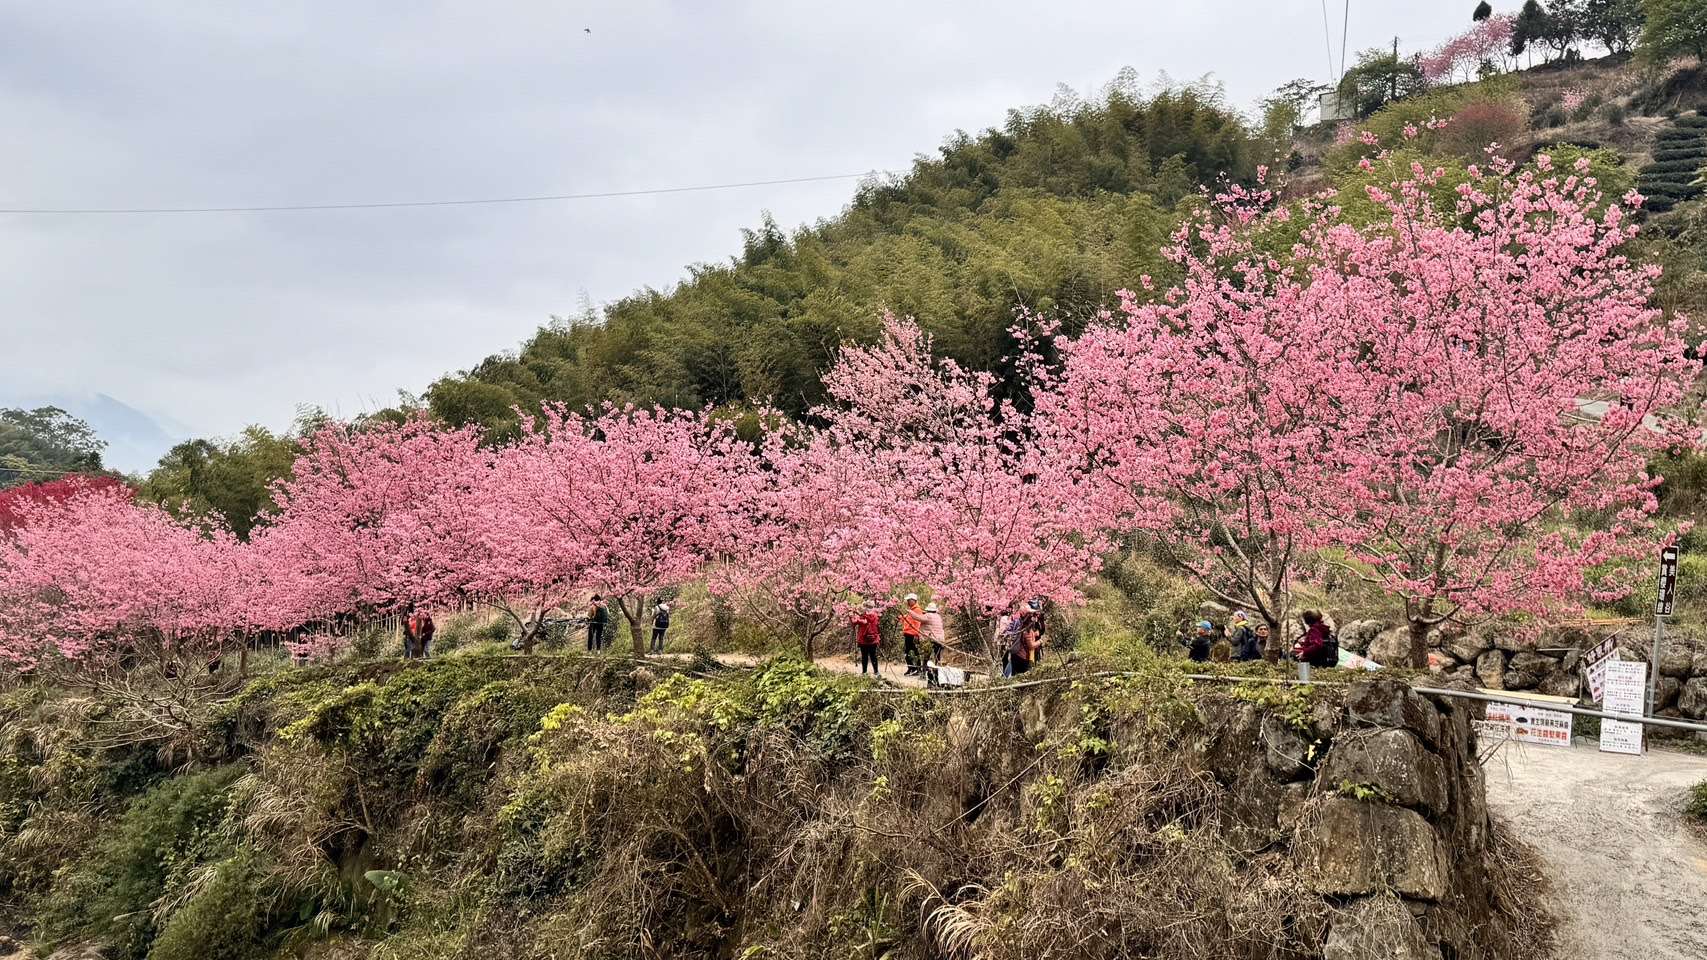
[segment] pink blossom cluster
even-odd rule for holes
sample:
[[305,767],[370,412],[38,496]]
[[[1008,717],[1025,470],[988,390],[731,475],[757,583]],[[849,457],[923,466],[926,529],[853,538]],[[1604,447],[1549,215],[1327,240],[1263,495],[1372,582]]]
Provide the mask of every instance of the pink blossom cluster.
[[1562,94],[1560,104],[1563,110],[1568,114],[1573,114],[1588,100],[1588,94],[1580,88],[1572,87],[1565,90]]
[[1452,38],[1418,60],[1419,67],[1425,80],[1432,84],[1474,79],[1484,63],[1500,63],[1508,50],[1516,21],[1515,15],[1503,14],[1478,22],[1469,30]]

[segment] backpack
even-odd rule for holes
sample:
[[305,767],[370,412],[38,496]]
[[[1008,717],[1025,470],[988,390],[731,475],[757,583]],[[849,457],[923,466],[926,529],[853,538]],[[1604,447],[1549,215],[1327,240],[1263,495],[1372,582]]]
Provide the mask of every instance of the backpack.
[[1313,662],[1312,666],[1333,667],[1338,666],[1339,652],[1339,642],[1336,633],[1330,629],[1326,633],[1321,650],[1317,657],[1317,662]]

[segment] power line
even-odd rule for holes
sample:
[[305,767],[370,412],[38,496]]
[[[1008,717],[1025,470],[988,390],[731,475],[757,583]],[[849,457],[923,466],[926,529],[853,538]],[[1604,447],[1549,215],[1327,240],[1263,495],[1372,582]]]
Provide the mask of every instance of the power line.
[[1340,61],[1340,65],[1342,76],[1346,68],[1346,61],[1349,23],[1349,6],[1350,0],[1345,0],[1342,27],[1342,45]]
[[869,170],[864,172],[675,187],[565,194],[487,198],[415,201],[328,203],[207,207],[48,208],[36,207],[0,208],[0,214],[47,215],[199,214],[411,208],[507,204],[616,198],[698,192],[862,178],[892,171]]
[[1321,0],[1321,4],[1324,27],[1324,38],[1329,69],[1327,78],[1331,81],[1335,79],[1331,38],[1331,29],[1329,21],[1327,6],[1327,0]]

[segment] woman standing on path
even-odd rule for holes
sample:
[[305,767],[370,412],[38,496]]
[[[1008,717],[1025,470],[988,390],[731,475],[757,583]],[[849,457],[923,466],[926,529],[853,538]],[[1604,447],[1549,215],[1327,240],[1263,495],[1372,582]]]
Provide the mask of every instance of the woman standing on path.
[[860,659],[860,674],[865,675],[868,663],[872,674],[881,676],[877,656],[881,641],[880,617],[874,604],[867,604],[863,613],[855,616],[852,622],[853,635]]

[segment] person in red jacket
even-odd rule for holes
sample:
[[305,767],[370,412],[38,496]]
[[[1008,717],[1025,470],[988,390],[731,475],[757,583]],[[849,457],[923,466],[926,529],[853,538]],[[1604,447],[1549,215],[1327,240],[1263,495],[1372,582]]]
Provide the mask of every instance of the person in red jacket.
[[875,605],[869,603],[862,613],[855,615],[852,620],[853,638],[859,651],[861,674],[865,674],[868,663],[872,674],[880,675],[877,656],[881,644],[880,617]]
[[1295,659],[1315,667],[1327,668],[1337,666],[1338,656],[1338,646],[1320,611],[1308,610],[1301,615],[1306,630],[1294,647],[1293,654]]

